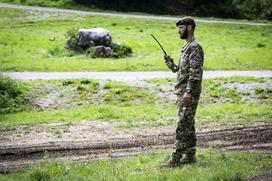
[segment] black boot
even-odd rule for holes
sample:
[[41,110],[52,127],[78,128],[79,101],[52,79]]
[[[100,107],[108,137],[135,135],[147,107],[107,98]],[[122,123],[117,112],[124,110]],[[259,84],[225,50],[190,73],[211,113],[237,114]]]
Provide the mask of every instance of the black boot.
[[180,164],[186,164],[195,163],[196,162],[195,151],[196,153],[195,149],[193,149],[191,150],[186,153],[185,152],[185,157],[184,158],[180,160]]
[[172,156],[172,158],[167,161],[166,164],[167,167],[172,167],[170,168],[178,167],[180,164],[180,157]]
[[170,159],[166,162],[165,166],[168,167],[172,168],[180,166],[180,161],[182,157],[183,154],[179,151],[177,149],[176,151],[172,153],[172,155],[171,159]]

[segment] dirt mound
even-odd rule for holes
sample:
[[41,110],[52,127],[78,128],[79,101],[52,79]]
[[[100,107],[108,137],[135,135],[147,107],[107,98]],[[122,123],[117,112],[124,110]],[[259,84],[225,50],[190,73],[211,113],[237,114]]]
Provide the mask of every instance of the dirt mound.
[[[100,135],[89,140],[81,139],[60,140],[36,143],[30,142],[30,144],[23,144],[20,142],[17,143],[3,144],[0,149],[0,173],[7,173],[24,168],[28,166],[39,162],[44,157],[45,153],[52,155],[56,160],[75,161],[85,161],[93,159],[97,159],[107,157],[122,157],[146,153],[155,149],[171,148],[175,140],[175,136],[173,132],[174,128],[172,127],[165,127],[163,128],[156,128],[134,129],[127,130],[123,129],[121,132],[126,132],[128,133],[121,136],[114,132],[110,132],[114,135],[108,137],[105,133],[107,139],[101,139]],[[215,130],[197,131],[198,146],[218,148],[225,150],[257,150],[272,153],[272,124],[265,124],[267,125],[253,126],[249,127]]]

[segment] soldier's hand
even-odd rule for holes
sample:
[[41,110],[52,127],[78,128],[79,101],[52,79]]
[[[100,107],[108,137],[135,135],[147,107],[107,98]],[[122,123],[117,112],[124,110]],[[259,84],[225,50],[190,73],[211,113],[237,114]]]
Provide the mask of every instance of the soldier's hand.
[[169,69],[173,66],[173,63],[168,61],[165,61],[166,65]]
[[185,92],[182,98],[182,101],[185,105],[190,104],[191,100],[191,96],[192,98],[191,93],[189,93]]
[[167,62],[173,62],[173,59],[168,55],[164,55],[164,60]]
[[164,59],[166,64],[168,68],[171,68],[172,67],[174,63],[173,64],[173,59],[169,56],[168,55],[164,55]]

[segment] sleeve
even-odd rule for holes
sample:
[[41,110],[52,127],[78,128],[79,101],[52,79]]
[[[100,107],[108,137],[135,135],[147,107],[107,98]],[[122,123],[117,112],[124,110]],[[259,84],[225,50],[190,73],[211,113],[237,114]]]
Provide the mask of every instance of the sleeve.
[[189,80],[186,87],[186,91],[188,92],[192,92],[193,90],[194,89],[198,87],[195,87],[200,81],[201,83],[203,71],[202,65],[203,67],[203,58],[204,60],[203,52],[201,47],[192,47],[191,53],[189,56],[189,61],[190,65],[189,70]]

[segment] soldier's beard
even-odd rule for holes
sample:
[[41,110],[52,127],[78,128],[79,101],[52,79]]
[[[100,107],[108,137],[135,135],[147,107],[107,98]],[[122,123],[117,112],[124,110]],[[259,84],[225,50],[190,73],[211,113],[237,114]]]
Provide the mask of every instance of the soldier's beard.
[[187,39],[188,35],[188,29],[186,25],[186,28],[182,35],[181,34],[181,39]]

